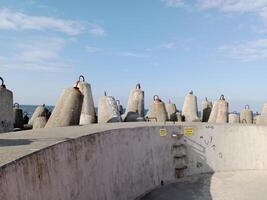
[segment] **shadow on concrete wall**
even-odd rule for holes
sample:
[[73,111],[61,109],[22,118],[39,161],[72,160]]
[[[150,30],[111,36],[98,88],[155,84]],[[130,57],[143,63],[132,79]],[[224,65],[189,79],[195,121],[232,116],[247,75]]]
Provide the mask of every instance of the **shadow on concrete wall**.
[[198,175],[181,178],[171,183],[167,184],[155,189],[152,191],[146,194],[142,197],[136,200],[212,200],[212,197],[210,189],[211,183],[211,179],[214,172],[211,167],[207,163],[206,159],[203,155],[206,151],[206,147],[194,141],[189,138],[185,138],[188,144],[187,146],[188,152],[191,152],[192,157],[187,159],[187,164],[189,164],[198,171],[202,172],[210,172],[208,173],[203,173]]
[[0,147],[9,146],[14,146],[27,145],[32,143],[34,141],[27,139],[0,139]]

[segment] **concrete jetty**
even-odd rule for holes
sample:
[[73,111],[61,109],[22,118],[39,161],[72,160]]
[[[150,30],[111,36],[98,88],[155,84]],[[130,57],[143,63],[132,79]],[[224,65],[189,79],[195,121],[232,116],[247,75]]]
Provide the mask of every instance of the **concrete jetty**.
[[244,124],[224,124],[191,122],[185,123],[157,123],[141,122],[133,123],[95,124],[80,126],[41,129],[11,133],[4,133],[0,135],[0,200],[21,199],[35,200],[40,199],[56,200],[60,199],[69,200],[77,199],[81,200],[94,199],[124,200],[145,199],[175,199],[183,197],[202,199],[221,199],[225,198],[238,200],[251,199],[263,200],[266,196],[264,186],[266,182],[267,154],[266,136],[267,127]]

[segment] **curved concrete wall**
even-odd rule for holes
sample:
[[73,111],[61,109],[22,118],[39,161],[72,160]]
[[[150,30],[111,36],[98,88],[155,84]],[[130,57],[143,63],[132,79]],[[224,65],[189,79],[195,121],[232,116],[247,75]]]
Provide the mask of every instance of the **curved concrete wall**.
[[[29,148],[37,148],[40,144],[42,149],[30,154],[25,151],[25,155],[10,152],[11,157],[18,154],[19,158],[12,162],[6,163],[2,162],[0,170],[0,199],[27,199],[32,200],[44,199],[67,200],[71,199],[116,200],[134,199],[138,196],[160,185],[161,181],[167,182],[183,176],[207,172],[241,170],[265,170],[267,163],[267,133],[267,127],[248,125],[223,125],[192,123],[181,123],[177,125],[164,125],[145,123],[120,124],[106,125],[105,130],[99,125],[80,127],[74,127],[62,129],[48,129],[37,132],[29,131],[21,133],[20,137],[29,138],[33,141]],[[65,139],[47,144],[45,149],[41,144],[43,140],[52,137],[64,138]],[[11,137],[16,138],[16,133],[12,134],[2,134],[0,139],[0,147],[6,150],[12,146],[5,147],[1,145],[1,141]],[[16,148],[25,150],[25,146]],[[72,139],[67,139],[73,134]]]

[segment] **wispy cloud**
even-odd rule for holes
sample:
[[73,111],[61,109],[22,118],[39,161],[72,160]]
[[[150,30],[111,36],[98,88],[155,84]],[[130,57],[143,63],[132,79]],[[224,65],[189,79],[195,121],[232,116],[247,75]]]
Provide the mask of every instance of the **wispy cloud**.
[[101,37],[106,36],[107,33],[106,32],[104,28],[99,26],[94,25],[94,26],[91,27],[89,31],[91,35],[95,36],[96,37]]
[[186,5],[184,1],[185,0],[160,0],[167,5],[169,7],[182,7]]
[[64,62],[60,55],[66,44],[66,40],[61,38],[42,38],[39,37],[34,39],[27,39],[23,41],[18,42],[15,46],[15,50],[11,51],[14,53],[9,56],[4,57],[4,59],[0,59],[0,66],[5,68],[18,69],[29,70],[50,71],[54,71],[70,69],[70,66]]
[[170,43],[163,44],[163,48],[170,49],[174,48],[176,44],[175,42],[168,42]]
[[21,12],[14,12],[8,9],[0,9],[0,29],[13,30],[25,30],[29,29],[30,30],[52,30],[61,32],[65,33],[69,35],[76,35],[81,33],[85,30],[85,26],[80,22],[76,21],[59,19],[45,16],[34,16],[25,14]]
[[16,58],[20,60],[27,61],[40,61],[53,60],[59,57],[59,53],[63,48],[65,46],[66,42],[64,39],[60,38],[46,38],[44,39],[37,39],[29,41],[21,42],[17,44],[18,53],[16,54]]
[[85,48],[87,52],[91,54],[94,53],[100,53],[104,55],[118,56],[122,57],[137,58],[146,58],[150,56],[147,54],[139,53],[128,51],[124,51],[118,48],[100,48],[92,46],[86,46]]
[[260,40],[256,40],[242,43],[226,45],[220,47],[219,49],[223,54],[239,60],[244,61],[252,61],[262,59],[267,59],[267,39],[258,39]]
[[149,57],[149,56],[145,54],[141,54],[130,52],[116,52],[112,54],[114,55],[124,57],[140,58],[144,58]]
[[267,6],[267,1],[265,0],[198,0],[197,4],[199,8],[206,9],[215,8],[223,11],[230,12],[259,12],[264,8]]
[[16,69],[21,70],[40,71],[52,72],[59,71],[67,70],[71,68],[68,64],[60,62],[50,62],[46,63],[42,62],[35,62],[37,63],[31,62],[10,62],[2,63],[0,62],[1,63],[0,68]]
[[96,53],[100,51],[102,50],[99,48],[98,48],[91,46],[86,46],[86,51],[89,53]]

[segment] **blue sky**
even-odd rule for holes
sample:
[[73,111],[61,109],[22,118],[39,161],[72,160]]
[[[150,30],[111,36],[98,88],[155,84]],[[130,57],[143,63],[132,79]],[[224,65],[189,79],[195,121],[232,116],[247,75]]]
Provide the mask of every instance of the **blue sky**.
[[146,108],[151,100],[154,94],[159,94],[164,101],[171,99],[181,108],[184,96],[192,89],[200,101],[206,96],[215,101],[221,94],[225,95],[230,104],[230,110],[239,110],[247,103],[251,104],[252,109],[260,111],[262,105],[267,99],[267,77],[267,0],[127,0],[83,0],[70,1],[56,0],[0,0],[0,76],[4,77],[7,87],[14,92],[14,101],[24,104],[55,104],[63,88],[70,86],[76,81],[79,75],[83,74],[92,86],[95,104],[104,91],[126,103],[130,89],[139,81],[146,93]]

